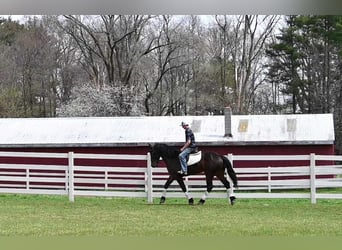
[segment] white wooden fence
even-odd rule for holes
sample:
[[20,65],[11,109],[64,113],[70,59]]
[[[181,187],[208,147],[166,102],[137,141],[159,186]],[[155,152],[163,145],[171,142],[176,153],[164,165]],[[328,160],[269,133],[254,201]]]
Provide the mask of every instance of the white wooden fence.
[[[138,197],[145,198],[152,203],[154,198],[161,196],[164,184],[168,176],[166,168],[152,168],[150,162],[150,155],[98,154],[59,153],[0,152],[0,161],[2,158],[25,159],[25,163],[0,163],[0,193],[39,194],[67,195],[72,203],[76,196]],[[270,167],[272,166],[235,168],[239,181],[239,188],[235,190],[236,198],[309,198],[313,204],[318,199],[342,199],[342,179],[342,165],[337,164],[342,161],[342,156],[322,155],[252,155],[227,155],[233,164],[239,161],[284,161],[289,165],[285,167]],[[80,165],[75,163],[77,159],[90,160],[98,159],[105,160],[118,160],[139,161],[139,167],[98,166]],[[206,189],[204,175],[186,177],[185,180],[189,190],[194,198],[200,198]],[[208,198],[226,198],[227,195],[223,186],[219,181],[215,180],[213,190]],[[33,164],[29,162],[31,158],[46,159],[64,159],[66,164],[53,165],[49,164]],[[168,188],[167,197],[184,197],[176,181]],[[302,161],[307,162],[306,166],[291,166],[291,161]],[[318,165],[317,161],[334,163],[329,165]]]

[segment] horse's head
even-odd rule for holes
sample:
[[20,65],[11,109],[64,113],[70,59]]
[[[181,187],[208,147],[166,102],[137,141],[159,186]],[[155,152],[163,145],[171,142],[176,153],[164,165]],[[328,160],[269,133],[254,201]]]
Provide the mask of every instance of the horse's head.
[[151,162],[151,166],[153,167],[157,167],[161,156],[161,152],[158,144],[152,145],[150,143],[150,148]]

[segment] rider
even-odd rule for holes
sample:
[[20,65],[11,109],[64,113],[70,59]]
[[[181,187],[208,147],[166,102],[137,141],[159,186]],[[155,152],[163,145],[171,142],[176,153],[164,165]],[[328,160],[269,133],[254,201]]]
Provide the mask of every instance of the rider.
[[180,162],[181,166],[181,170],[177,172],[182,175],[187,175],[187,161],[189,154],[196,151],[197,149],[195,142],[195,138],[193,133],[188,124],[189,123],[183,122],[182,121],[181,125],[185,131],[185,143],[181,149],[180,148],[181,153],[179,155]]

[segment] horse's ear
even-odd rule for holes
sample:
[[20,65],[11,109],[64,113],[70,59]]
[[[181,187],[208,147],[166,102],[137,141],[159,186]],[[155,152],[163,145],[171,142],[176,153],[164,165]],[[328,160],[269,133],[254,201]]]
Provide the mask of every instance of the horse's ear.
[[148,143],[148,145],[150,148],[151,149],[152,149],[154,145],[150,143]]

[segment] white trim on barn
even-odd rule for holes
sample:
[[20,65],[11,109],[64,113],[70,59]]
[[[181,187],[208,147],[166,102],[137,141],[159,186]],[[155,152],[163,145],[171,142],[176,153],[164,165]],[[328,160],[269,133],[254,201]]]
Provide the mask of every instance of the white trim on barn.
[[332,114],[303,114],[298,115],[250,115],[246,116],[232,115],[231,120],[231,131],[234,137],[225,137],[225,116],[174,116],[152,117],[95,117],[61,118],[0,118],[0,147],[41,147],[94,146],[124,146],[145,145],[149,143],[162,142],[176,144],[184,142],[184,130],[179,126],[182,121],[187,121],[194,131],[197,142],[202,145],[228,145],[251,144],[333,144],[335,139]]

